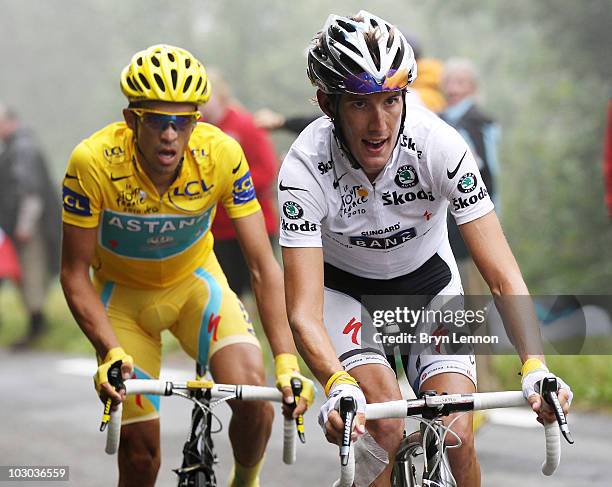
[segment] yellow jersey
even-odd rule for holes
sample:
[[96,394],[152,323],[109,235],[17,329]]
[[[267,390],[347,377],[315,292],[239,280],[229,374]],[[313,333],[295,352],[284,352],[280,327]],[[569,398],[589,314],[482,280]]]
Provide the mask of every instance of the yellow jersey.
[[159,195],[155,187],[141,167],[136,157],[133,133],[123,121],[109,125],[78,144],[71,156],[63,182],[63,222],[83,228],[98,228],[98,233],[95,257],[92,267],[100,279],[138,288],[160,288],[173,285],[189,275],[204,262],[212,251],[213,237],[210,228],[215,215],[217,203],[221,201],[231,219],[246,216],[260,210],[244,153],[237,142],[212,125],[200,123],[194,128],[184,155],[178,176],[163,195]]

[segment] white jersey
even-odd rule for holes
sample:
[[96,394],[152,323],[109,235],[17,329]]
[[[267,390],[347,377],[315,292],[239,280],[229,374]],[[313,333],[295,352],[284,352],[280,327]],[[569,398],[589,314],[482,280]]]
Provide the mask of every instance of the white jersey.
[[362,169],[354,169],[338,146],[333,135],[331,121],[325,117],[317,119],[300,134],[285,158],[279,174],[280,245],[286,247],[323,247],[325,262],[352,274],[373,279],[389,279],[415,271],[437,253],[450,254],[447,234],[446,217],[448,205],[459,226],[493,211],[493,204],[484,185],[474,158],[468,146],[458,132],[425,108],[409,105],[406,109],[406,119],[404,129],[388,163],[374,181],[370,182]]

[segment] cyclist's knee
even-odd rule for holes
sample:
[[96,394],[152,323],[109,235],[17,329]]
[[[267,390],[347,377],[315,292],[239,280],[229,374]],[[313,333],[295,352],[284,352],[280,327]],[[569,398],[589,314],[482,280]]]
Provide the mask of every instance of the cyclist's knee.
[[235,417],[240,420],[245,421],[252,425],[271,425],[274,418],[274,407],[269,401],[253,401],[243,402],[233,401],[230,405],[231,408]]
[[401,419],[385,419],[383,420],[368,421],[366,426],[368,431],[370,434],[382,448],[389,452],[393,452],[397,450],[403,436],[404,426],[404,421]]
[[452,425],[452,431],[456,434],[447,434],[445,442],[447,446],[456,446],[461,443],[461,448],[453,449],[458,452],[462,450],[460,454],[469,455],[475,454],[474,437],[473,429],[471,420],[469,420],[468,416],[465,416]]

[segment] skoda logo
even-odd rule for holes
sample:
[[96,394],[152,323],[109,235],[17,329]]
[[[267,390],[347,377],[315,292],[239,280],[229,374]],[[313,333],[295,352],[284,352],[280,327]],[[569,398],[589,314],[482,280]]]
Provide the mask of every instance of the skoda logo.
[[418,178],[415,170],[413,166],[409,165],[402,165],[398,170],[394,180],[397,185],[402,188],[409,188],[415,186],[418,182]]
[[477,184],[477,180],[476,176],[472,173],[465,173],[460,179],[457,186],[458,190],[463,193],[470,193],[475,189]]
[[286,201],[283,205],[283,212],[286,217],[293,220],[301,218],[303,216],[304,212],[300,205],[295,202],[291,201]]

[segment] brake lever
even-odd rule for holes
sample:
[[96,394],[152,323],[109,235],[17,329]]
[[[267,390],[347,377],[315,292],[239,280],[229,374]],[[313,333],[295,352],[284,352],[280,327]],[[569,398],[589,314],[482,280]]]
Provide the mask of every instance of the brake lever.
[[[109,367],[107,374],[108,381],[115,389],[116,391],[125,390],[125,385],[122,378],[121,373],[122,360],[118,360]],[[109,397],[105,404],[103,415],[100,426],[100,431],[103,432],[106,428],[110,419],[110,413],[112,401]]]
[[541,394],[544,399],[553,409],[561,432],[566,441],[570,444],[574,444],[574,442],[564,413],[557,395],[558,384],[556,378],[552,377],[546,377],[541,382]]
[[356,415],[357,408],[357,404],[354,398],[350,396],[345,396],[340,399],[339,412],[344,421],[344,428],[340,450],[341,465],[345,467],[348,463],[350,453],[351,437],[353,422]]

